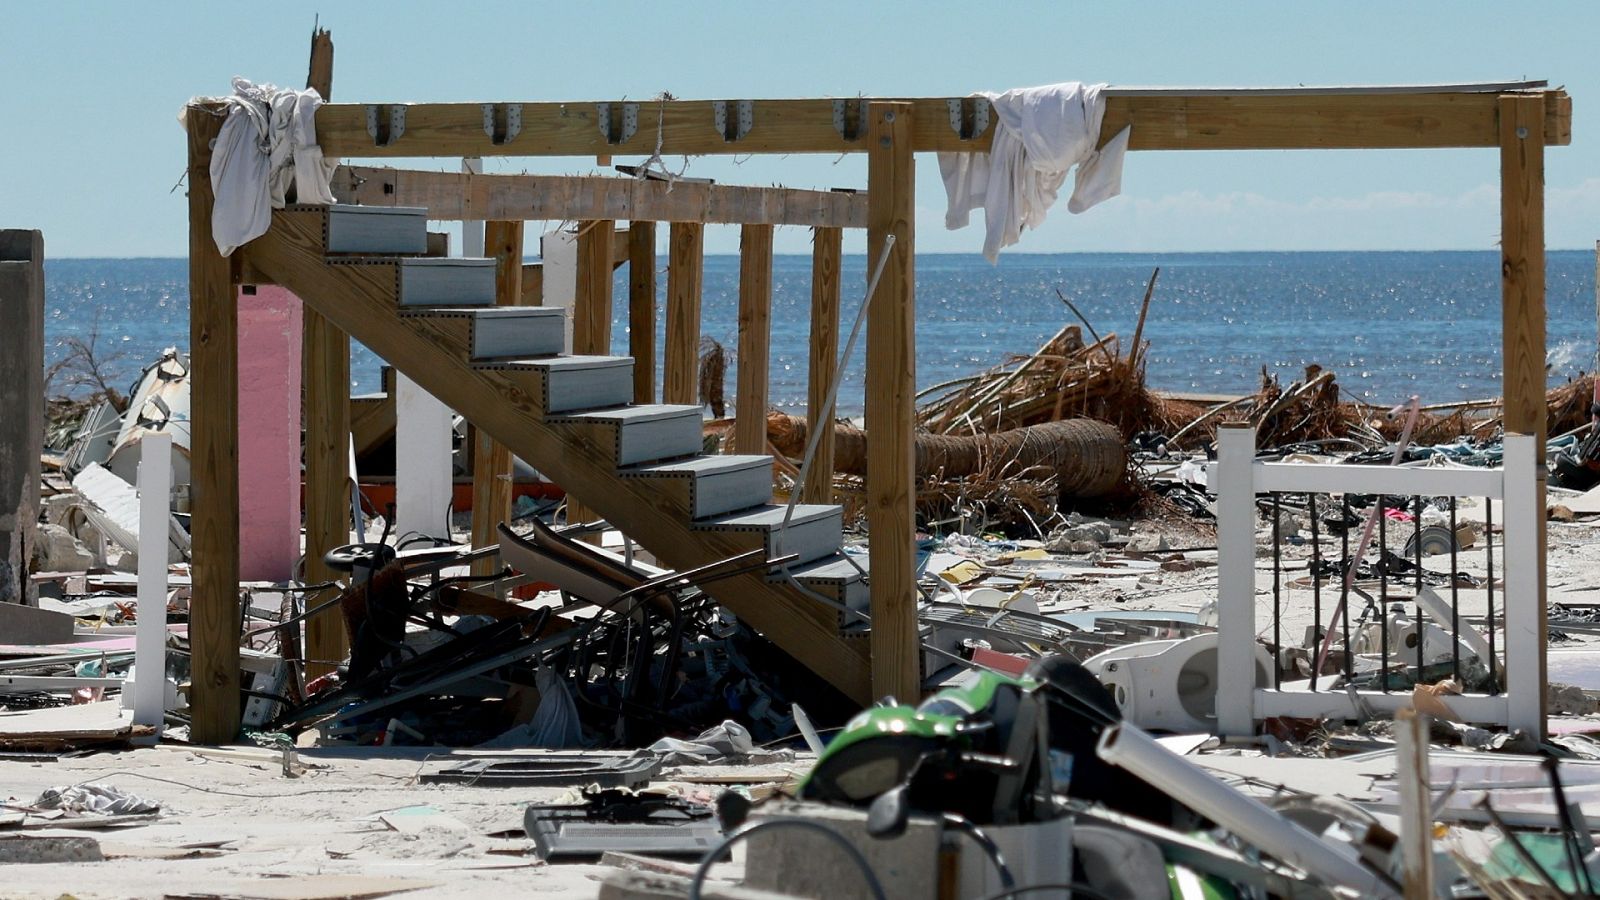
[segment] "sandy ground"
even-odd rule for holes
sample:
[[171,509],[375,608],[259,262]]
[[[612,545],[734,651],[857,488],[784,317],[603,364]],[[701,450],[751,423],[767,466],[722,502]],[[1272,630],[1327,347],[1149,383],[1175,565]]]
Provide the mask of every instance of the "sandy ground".
[[[314,768],[297,778],[286,778],[263,750],[258,759],[226,760],[171,746],[37,763],[0,761],[0,794],[26,804],[48,787],[91,781],[105,782],[162,804],[159,822],[116,830],[77,831],[56,829],[28,833],[94,836],[109,858],[106,862],[47,865],[0,865],[0,898],[223,896],[322,897],[331,877],[352,877],[358,886],[406,890],[404,896],[421,898],[537,894],[554,898],[595,897],[602,867],[591,864],[541,864],[520,827],[527,804],[554,800],[560,790],[421,785],[416,780],[424,766],[442,764],[422,751],[321,748],[299,751]],[[988,582],[1000,587],[1035,573],[1047,582],[1037,590],[1045,613],[1092,610],[1196,612],[1216,598],[1215,550],[1184,551],[1197,568],[1172,572],[1159,566],[1172,552],[1134,560],[1119,552],[990,563]],[[1550,522],[1549,597],[1552,604],[1600,604],[1600,522]],[[1284,636],[1303,635],[1313,620],[1314,594],[1304,580],[1308,546],[1287,546],[1279,592]],[[377,818],[382,812],[429,805],[461,825],[400,834]],[[1264,547],[1257,560],[1257,632],[1270,639],[1274,598],[1271,550]],[[1461,591],[1461,613],[1469,618],[1484,613],[1485,591]],[[1459,556],[1459,569],[1485,575],[1481,545]],[[1600,649],[1594,638],[1575,634],[1551,649]],[[1322,618],[1328,620],[1338,592],[1323,589]],[[1449,557],[1425,558],[1426,568],[1447,570]],[[1391,585],[1391,598],[1406,596],[1407,587]],[[1325,553],[1336,556],[1338,544],[1325,542]],[[1504,573],[1497,553],[1496,575]]]
[[[279,764],[212,760],[178,747],[165,747],[95,755],[49,763],[0,762],[0,794],[26,804],[48,787],[91,781],[112,785],[163,805],[156,823],[121,829],[29,831],[34,835],[80,835],[98,838],[109,860],[97,863],[0,865],[0,896],[7,898],[158,898],[166,896],[326,896],[292,891],[317,887],[294,877],[358,876],[368,886],[386,882],[416,898],[531,895],[554,898],[586,898],[597,896],[599,865],[539,863],[521,829],[523,809],[532,802],[549,802],[564,792],[555,789],[493,788],[417,784],[416,778],[425,763],[425,752],[316,749],[300,751],[305,762],[320,766],[296,778],[284,778]],[[376,818],[381,812],[427,804],[459,821],[465,828],[429,828],[417,833],[398,833]],[[218,849],[184,859],[185,846],[219,843]]]

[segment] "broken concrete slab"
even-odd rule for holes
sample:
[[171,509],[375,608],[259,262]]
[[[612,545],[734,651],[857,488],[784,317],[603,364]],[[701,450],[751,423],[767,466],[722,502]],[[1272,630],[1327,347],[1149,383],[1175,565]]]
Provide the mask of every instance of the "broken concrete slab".
[[87,837],[14,835],[0,836],[0,864],[50,864],[84,862],[100,862],[104,859],[97,841]]
[[70,615],[34,607],[23,606],[16,603],[0,603],[0,634],[4,635],[7,642],[18,644],[54,644],[71,642],[73,635],[74,619]]

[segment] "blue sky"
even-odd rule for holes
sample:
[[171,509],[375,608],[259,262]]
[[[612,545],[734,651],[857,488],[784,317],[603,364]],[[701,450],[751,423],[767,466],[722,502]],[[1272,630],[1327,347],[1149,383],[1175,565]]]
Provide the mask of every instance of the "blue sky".
[[[666,89],[679,97],[936,96],[1071,80],[1188,86],[1471,82],[1539,78],[1567,87],[1574,99],[1574,143],[1548,151],[1548,244],[1553,248],[1591,247],[1600,234],[1600,142],[1591,137],[1589,110],[1600,109],[1600,3],[1141,3],[1136,6],[1076,3],[508,3],[438,2],[229,4],[12,2],[0,8],[0,227],[42,227],[52,256],[182,256],[186,247],[185,201],[173,187],[185,162],[177,111],[190,95],[226,93],[232,75],[296,86],[304,84],[309,32],[317,13],[336,41],[335,100],[412,101],[646,99]],[[1121,197],[1078,217],[1060,207],[1016,249],[1035,252],[1287,249],[1491,249],[1498,233],[1497,155],[1493,150],[1369,152],[1139,153],[1129,156]],[[862,157],[692,159],[688,174],[734,183],[827,187],[864,184]],[[924,252],[976,252],[982,224],[951,233],[942,228],[943,193],[932,156],[919,158],[917,245]],[[593,160],[489,160],[488,171],[591,172]],[[708,229],[708,252],[735,250],[736,228]],[[808,237],[797,229],[781,229],[779,251],[803,252]]]

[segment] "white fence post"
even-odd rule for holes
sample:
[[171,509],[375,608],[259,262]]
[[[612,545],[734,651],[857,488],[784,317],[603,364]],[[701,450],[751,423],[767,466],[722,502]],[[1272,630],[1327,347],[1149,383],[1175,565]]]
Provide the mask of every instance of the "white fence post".
[[1255,604],[1255,505],[1254,466],[1256,432],[1249,424],[1224,424],[1218,430],[1218,460],[1212,471],[1211,487],[1217,492],[1218,565],[1219,569],[1217,687],[1216,704],[1218,733],[1231,737],[1252,736],[1255,730],[1256,648]]
[[171,466],[172,436],[165,432],[148,432],[141,439],[141,452],[137,473],[140,527],[137,558],[137,619],[135,643],[134,723],[162,729],[165,710],[168,567],[170,540]]
[[1542,714],[1545,686],[1541,662],[1545,637],[1540,627],[1542,599],[1539,588],[1541,575],[1538,564],[1538,529],[1544,527],[1544,482],[1538,469],[1536,437],[1510,433],[1504,438],[1503,567],[1504,580],[1503,607],[1505,622],[1505,660],[1508,726],[1543,737],[1545,725]]

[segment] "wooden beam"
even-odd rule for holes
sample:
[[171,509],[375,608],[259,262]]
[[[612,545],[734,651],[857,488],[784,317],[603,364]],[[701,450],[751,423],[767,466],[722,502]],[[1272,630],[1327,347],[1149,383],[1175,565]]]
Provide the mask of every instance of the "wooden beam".
[[873,436],[868,448],[866,491],[872,626],[870,638],[873,694],[917,703],[921,696],[921,664],[916,612],[914,481],[915,344],[914,267],[914,106],[906,103],[872,103],[868,109],[868,181],[869,185],[868,278],[892,234],[894,241],[868,313],[865,426]]
[[[510,520],[512,506],[511,483],[513,462],[510,450],[482,429],[473,428],[472,515],[472,547],[481,548],[497,544],[499,523]],[[485,255],[496,260],[496,304],[503,306],[515,306],[522,302],[521,278],[523,269],[524,223],[520,221],[488,221],[485,232]],[[472,570],[475,575],[491,575],[499,568],[498,559],[486,558],[474,562]]]
[[[576,294],[573,313],[573,353],[581,355],[608,355],[610,351],[613,298],[613,272],[614,222],[606,219],[581,222],[577,239],[578,270]],[[587,506],[574,498],[569,490],[567,497],[567,523],[594,522],[597,518]]]
[[[832,414],[824,411],[829,388],[836,374],[839,341],[842,250],[842,229],[831,228],[815,228],[813,235],[812,293],[808,387],[808,428],[831,428]],[[809,503],[834,503],[833,481],[835,462],[833,440],[820,440],[806,475],[802,498]]]
[[[1533,435],[1539,464],[1538,497],[1544,498],[1543,469],[1547,423],[1545,388],[1546,301],[1544,211],[1544,141],[1540,125],[1546,120],[1543,97],[1517,94],[1500,98],[1502,302],[1504,421],[1506,431]],[[1545,516],[1536,517],[1537,558],[1528,562],[1539,573],[1537,602],[1532,604],[1538,614],[1538,695],[1543,701],[1547,679],[1547,571],[1547,540]],[[1548,720],[1541,710],[1540,722]]]
[[672,223],[669,230],[669,258],[664,358],[663,402],[671,404],[698,404],[698,346],[700,338],[704,227],[699,222]]
[[865,228],[866,202],[864,193],[721,185],[695,182],[668,182],[620,177],[526,175],[481,175],[341,165],[333,177],[334,194],[342,202],[376,206],[424,207],[432,220],[468,219],[483,215],[521,219],[623,219],[634,221],[698,222],[716,224],[758,224]]
[[[309,584],[340,580],[346,576],[323,562],[324,553],[350,542],[351,526],[350,460],[351,412],[349,395],[351,350],[348,336],[330,322],[309,302],[302,310],[302,373],[304,413],[304,453],[305,579]],[[340,611],[335,606],[306,620],[306,677],[316,677],[329,672],[348,655],[349,640]],[[318,30],[313,35],[307,85],[327,100],[331,98],[334,47],[329,31]],[[307,608],[322,605],[338,593],[335,589],[307,596]]]
[[766,412],[768,408],[774,228],[770,225],[747,225],[742,228],[738,312],[738,348],[734,448],[738,453],[761,454],[766,452]]
[[209,174],[212,146],[221,129],[220,110],[192,104],[187,111],[189,214],[191,399],[192,597],[190,603],[191,683],[191,740],[201,744],[229,743],[237,737],[240,721],[239,666],[239,585],[237,431],[237,307],[229,259],[222,257],[213,239],[211,223],[214,194]]
[[633,403],[650,404],[656,402],[656,267],[656,223],[649,221],[635,221],[630,224],[627,260],[629,264],[629,352],[633,359]]
[[[318,109],[315,128],[325,155],[339,157],[518,156],[678,155],[867,152],[865,142],[847,140],[834,126],[834,99],[751,100],[751,128],[744,137],[730,142],[714,126],[715,100],[684,100],[638,103],[633,134],[612,145],[599,127],[597,102],[521,102],[521,133],[514,139],[497,146],[483,130],[481,103],[404,104],[404,131],[383,147],[367,131],[367,104],[334,104]],[[1131,148],[1153,150],[1239,149],[1378,149],[1498,146],[1497,91],[1420,89],[1386,94],[1360,89],[1285,92],[1236,90],[1119,94],[1110,89],[1101,140],[1134,123]],[[997,116],[989,114],[989,129],[964,142],[950,124],[949,98],[910,98],[917,123],[911,139],[914,151],[986,151]],[[1549,145],[1570,143],[1570,105],[1563,90],[1525,92],[1551,97],[1550,115],[1539,124]],[[619,113],[623,102],[611,101],[612,113]],[[380,116],[387,115],[391,105],[378,104]],[[726,101],[730,117],[737,101]]]

